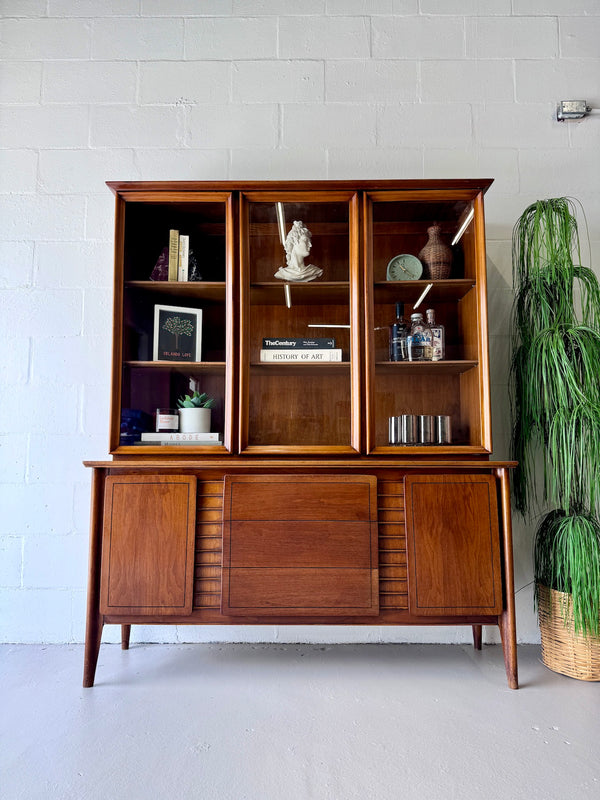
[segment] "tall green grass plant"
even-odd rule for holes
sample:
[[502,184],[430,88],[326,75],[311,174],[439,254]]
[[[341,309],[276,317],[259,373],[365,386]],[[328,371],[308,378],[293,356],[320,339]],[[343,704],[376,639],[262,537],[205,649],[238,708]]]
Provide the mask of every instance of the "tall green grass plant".
[[[519,463],[512,482],[516,508],[526,516],[551,506],[536,529],[534,553],[535,581],[572,595],[575,629],[590,634],[600,634],[600,526],[598,515],[600,484],[600,286],[592,269],[582,266],[576,204],[568,198],[554,198],[535,202],[524,211],[513,230],[513,279],[514,287],[511,386],[513,424],[512,455]],[[544,466],[540,497],[537,492],[539,463]]]

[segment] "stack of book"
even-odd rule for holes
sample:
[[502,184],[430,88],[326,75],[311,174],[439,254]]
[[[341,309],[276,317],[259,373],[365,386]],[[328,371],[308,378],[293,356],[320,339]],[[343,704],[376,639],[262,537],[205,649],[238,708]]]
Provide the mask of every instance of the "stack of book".
[[222,445],[223,441],[223,434],[216,432],[182,433],[174,432],[162,433],[146,432],[141,434],[140,445],[157,446],[179,446],[183,445],[204,446],[213,446]]
[[180,235],[179,230],[171,229],[169,233],[168,272],[168,281],[188,281],[189,250],[189,235]]
[[272,338],[263,338],[263,344],[260,354],[260,362],[302,362],[306,363],[321,362],[342,362],[342,349],[335,346],[335,338],[312,338],[274,337]]

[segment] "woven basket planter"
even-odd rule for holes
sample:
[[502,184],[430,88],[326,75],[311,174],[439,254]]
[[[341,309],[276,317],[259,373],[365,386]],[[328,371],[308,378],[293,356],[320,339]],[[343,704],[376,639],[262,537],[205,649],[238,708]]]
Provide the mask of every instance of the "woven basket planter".
[[[584,636],[574,631],[570,595],[541,585],[538,588],[538,612],[541,637],[543,663],[550,669],[558,673],[581,680],[590,681],[600,681],[600,637]],[[565,613],[568,620],[565,625]]]

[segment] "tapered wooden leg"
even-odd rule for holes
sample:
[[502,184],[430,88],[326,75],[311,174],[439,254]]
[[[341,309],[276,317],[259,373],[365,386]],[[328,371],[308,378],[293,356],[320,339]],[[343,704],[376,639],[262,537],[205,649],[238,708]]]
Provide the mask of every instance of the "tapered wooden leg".
[[131,628],[131,624],[122,624],[121,627],[121,644],[122,650],[129,650]]
[[512,532],[509,478],[508,471],[504,468],[496,470],[501,483],[501,495],[502,517],[504,572],[505,578],[505,608],[498,620],[500,629],[506,671],[509,689],[518,689],[518,675],[514,586]]
[[88,688],[93,686],[103,627],[103,619],[99,612],[102,523],[103,491],[105,470],[100,469],[92,471],[90,542],[88,584],[86,627],[84,658],[83,687]]
[[103,625],[102,620],[97,623],[86,628],[86,635],[84,659],[83,688],[91,688],[94,684],[95,674],[101,640]]
[[499,624],[503,650],[506,673],[509,688],[514,689],[519,689],[518,680],[517,651],[516,644],[516,637],[513,624],[510,619],[508,612],[505,611],[499,618]]
[[482,650],[482,625],[473,625],[472,627],[474,650]]

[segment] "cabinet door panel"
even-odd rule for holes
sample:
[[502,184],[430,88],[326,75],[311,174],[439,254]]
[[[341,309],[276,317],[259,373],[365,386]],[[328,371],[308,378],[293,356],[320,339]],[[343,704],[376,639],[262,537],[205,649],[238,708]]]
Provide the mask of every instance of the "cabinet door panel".
[[143,614],[162,615],[191,613],[193,596],[193,563],[194,557],[196,477],[176,476],[111,476],[106,479],[105,493],[101,590],[101,614]]
[[376,478],[369,476],[289,476],[287,475],[225,476],[223,527],[223,570],[222,613],[243,616],[268,616],[278,614],[302,616],[329,616],[376,615],[378,611],[378,586]]
[[497,500],[495,479],[488,475],[408,475],[405,480],[407,538],[410,577],[409,584],[411,611],[419,615],[460,614],[499,614],[502,609],[502,590]]

